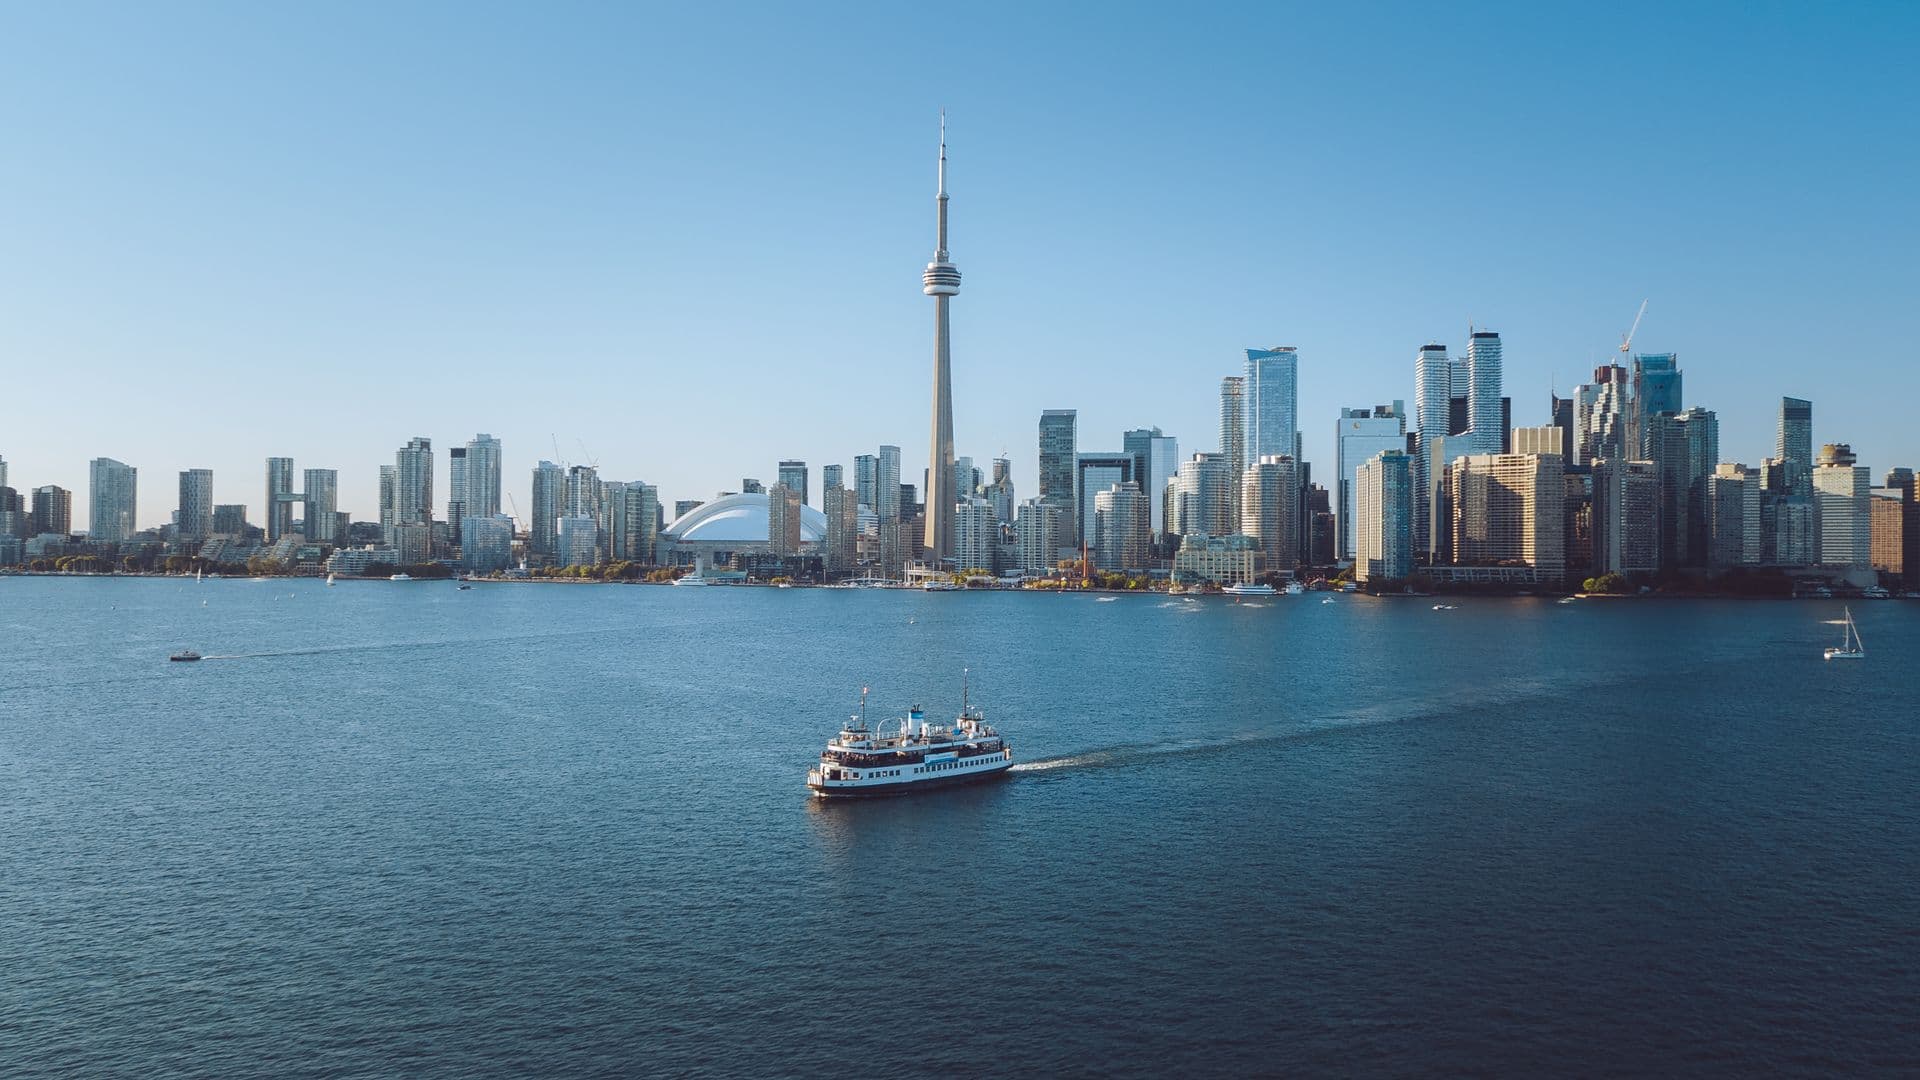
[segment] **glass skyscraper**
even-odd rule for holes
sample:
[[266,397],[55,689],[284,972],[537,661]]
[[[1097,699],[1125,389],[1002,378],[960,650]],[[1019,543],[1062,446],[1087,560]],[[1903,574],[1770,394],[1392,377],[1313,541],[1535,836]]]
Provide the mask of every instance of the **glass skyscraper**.
[[1042,500],[1060,510],[1058,542],[1064,547],[1077,547],[1079,542],[1075,494],[1075,480],[1077,448],[1076,432],[1077,414],[1075,410],[1045,410],[1040,417],[1038,435],[1038,495]]
[[1784,396],[1781,400],[1776,443],[1776,459],[1789,463],[1788,482],[1793,495],[1810,497],[1812,493],[1813,446],[1812,441],[1812,405],[1810,401]]
[[1245,440],[1239,465],[1268,456],[1284,455],[1299,459],[1297,411],[1297,350],[1293,347],[1276,347],[1268,349],[1247,349],[1243,391],[1245,400]]

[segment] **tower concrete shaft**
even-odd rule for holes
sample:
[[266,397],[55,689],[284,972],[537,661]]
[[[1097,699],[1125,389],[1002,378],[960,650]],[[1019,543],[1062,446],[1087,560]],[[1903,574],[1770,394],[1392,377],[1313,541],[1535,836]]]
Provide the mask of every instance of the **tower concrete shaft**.
[[923,292],[935,299],[935,344],[930,454],[927,486],[923,556],[928,565],[937,566],[952,557],[955,496],[953,477],[955,457],[952,411],[949,300],[959,292],[961,273],[947,258],[948,195],[946,188],[947,163],[942,114],[937,195],[937,239],[935,260],[927,265],[923,275]]

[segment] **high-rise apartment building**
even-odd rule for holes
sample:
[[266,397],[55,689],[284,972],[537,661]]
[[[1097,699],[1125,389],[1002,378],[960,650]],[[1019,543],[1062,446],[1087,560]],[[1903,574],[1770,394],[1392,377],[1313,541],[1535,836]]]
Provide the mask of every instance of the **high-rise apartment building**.
[[854,488],[857,504],[877,512],[876,494],[878,489],[878,456],[869,454],[861,454],[854,457]]
[[1905,576],[1907,505],[1900,491],[1889,488],[1874,488],[1870,493],[1870,565],[1875,571]]
[[1020,567],[1023,572],[1033,574],[1051,571],[1056,565],[1057,554],[1061,546],[1058,535],[1059,508],[1055,505],[1036,497],[1023,501],[1018,507],[1015,524]]
[[431,440],[425,437],[415,437],[395,453],[394,524],[399,525],[415,525],[431,527],[433,520],[433,488],[434,470]]
[[179,496],[176,522],[178,536],[182,542],[199,543],[213,534],[213,472],[209,469],[191,469],[179,472]]
[[502,452],[501,441],[487,433],[479,433],[465,445],[465,488],[461,497],[466,516],[491,518],[501,513],[503,496]]
[[600,528],[610,559],[651,564],[656,563],[660,511],[657,487],[639,482],[602,482],[603,503]]
[[1858,465],[1849,444],[1827,444],[1822,447],[1813,470],[1815,517],[1817,525],[1817,560],[1822,565],[1850,569],[1864,569],[1871,563],[1871,542],[1870,469]]
[[1077,455],[1075,479],[1074,504],[1080,509],[1079,532],[1085,546],[1092,547],[1097,543],[1095,536],[1095,495],[1117,484],[1134,481],[1135,456],[1125,453],[1084,453]]
[[454,539],[458,540],[460,524],[469,513],[467,506],[468,467],[466,446],[455,446],[448,449],[449,472],[448,497],[445,520],[452,531]]
[[1403,401],[1396,400],[1389,405],[1376,405],[1371,408],[1342,408],[1336,426],[1336,467],[1334,496],[1336,523],[1336,559],[1348,559],[1354,555],[1354,493],[1360,466],[1382,452],[1406,449],[1406,409]]
[[394,465],[384,464],[379,467],[379,522],[387,539],[388,543],[392,543],[391,529],[397,524],[396,512],[397,504],[398,473]]
[[1592,382],[1576,388],[1573,402],[1573,465],[1589,466],[1597,459],[1618,459],[1642,452],[1638,444],[1630,444],[1627,431],[1628,386],[1626,369],[1618,365],[1606,365],[1595,368]]
[[1354,498],[1354,569],[1356,581],[1364,582],[1378,578],[1396,581],[1412,576],[1413,458],[1401,449],[1385,449],[1357,468]]
[[768,535],[769,553],[778,558],[785,559],[797,557],[801,553],[802,533],[802,504],[799,490],[777,482],[767,492],[769,515]]
[[823,468],[823,508],[827,525],[824,538],[823,569],[829,575],[843,575],[851,572],[855,566],[859,531],[857,494],[842,485],[840,466],[830,465]]
[[1414,549],[1423,555],[1431,550],[1431,500],[1434,476],[1445,463],[1434,459],[1435,446],[1451,433],[1451,414],[1453,365],[1445,345],[1430,342],[1418,351],[1415,362],[1414,439],[1413,481]]
[[1503,405],[1503,345],[1498,332],[1479,330],[1471,334],[1466,363],[1468,379],[1469,440],[1477,452],[1483,454],[1500,454],[1505,445],[1507,426],[1507,407]]
[[1691,564],[1689,542],[1693,534],[1690,518],[1693,452],[1685,425],[1674,412],[1660,412],[1642,418],[1642,445],[1658,473],[1660,482],[1657,520],[1660,570],[1670,570]]
[[125,543],[138,531],[135,522],[137,510],[137,469],[116,460],[102,457],[90,461],[89,539],[97,542],[115,544]]
[[1651,419],[1662,414],[1676,414],[1683,409],[1682,374],[1677,365],[1677,354],[1637,354],[1633,359],[1632,393],[1629,405],[1629,449],[1653,459]]
[[479,516],[470,514],[461,524],[461,560],[467,570],[477,573],[489,573],[508,569],[512,564],[512,546],[514,531],[512,519],[504,515]]
[[264,514],[268,542],[277,542],[291,530],[294,505],[299,495],[293,490],[294,460],[289,457],[267,457],[266,462],[266,482]]
[[1760,472],[1738,463],[1720,463],[1706,479],[1705,517],[1708,565],[1718,568],[1759,565],[1762,557],[1761,503],[1762,499]]
[[561,515],[556,522],[556,543],[555,564],[561,566],[591,566],[599,563],[598,534],[598,522],[592,515]]
[[990,503],[985,499],[975,496],[964,496],[957,500],[954,509],[954,566],[955,570],[992,572],[995,568],[995,553],[999,546],[1000,531]]
[[1592,463],[1593,476],[1591,525],[1593,550],[1592,564],[1597,573],[1650,574],[1659,568],[1659,538],[1660,478],[1657,466],[1651,462],[1601,458]]
[[1806,497],[1812,497],[1812,472],[1814,465],[1812,434],[1812,405],[1810,401],[1791,397],[1782,397],[1780,405],[1776,438],[1776,459],[1787,464],[1790,494]]
[[1181,465],[1167,491],[1166,517],[1171,535],[1191,535],[1224,536],[1238,534],[1239,522],[1231,517],[1233,503],[1228,496],[1228,488],[1237,484],[1236,479],[1229,476],[1224,456],[1218,453],[1194,453]]
[[1062,547],[1078,547],[1076,506],[1077,414],[1075,410],[1044,410],[1039,421],[1038,448],[1038,496],[1060,512],[1058,541]]
[[1147,502],[1137,483],[1124,481],[1112,484],[1107,490],[1094,493],[1096,566],[1102,570],[1114,572],[1145,570],[1151,563],[1151,530]]
[[[1292,456],[1298,462],[1300,451],[1297,398],[1298,364],[1297,348],[1289,346],[1277,346],[1266,349],[1248,349],[1241,389],[1244,397],[1245,427],[1239,456],[1235,456],[1223,437],[1222,452],[1227,455],[1227,465],[1237,479],[1248,462],[1270,455]],[[1225,422],[1223,397],[1223,432]]]
[[551,560],[559,556],[558,519],[567,513],[567,483],[566,470],[554,462],[542,460],[533,469],[528,543],[532,557],[543,560]]
[[51,535],[66,536],[71,534],[72,495],[69,490],[53,485],[46,485],[32,490],[30,508],[30,536]]
[[306,539],[311,543],[336,544],[343,542],[345,537],[338,535],[337,471],[330,469],[306,469],[303,475],[303,527]]
[[1229,376],[1222,379],[1220,390],[1220,451],[1228,474],[1233,480],[1228,512],[1230,520],[1237,524],[1239,517],[1238,477],[1243,473],[1247,463],[1247,433],[1249,417],[1246,400],[1246,380],[1244,376]]
[[802,460],[781,460],[777,466],[777,472],[780,483],[785,485],[791,490],[797,492],[802,504],[810,504],[809,472],[807,463]]
[[998,522],[1010,526],[1014,519],[1014,509],[1016,501],[1015,491],[1011,475],[1011,461],[1000,456],[992,461],[992,479],[985,490],[985,496],[992,505]]
[[215,504],[213,508],[212,523],[212,534],[218,536],[238,536],[245,532],[247,527],[245,504]]
[[903,573],[910,543],[903,521],[902,485],[900,481],[901,453],[899,446],[883,445],[878,448],[876,505],[878,556],[877,572],[884,577],[898,579]]
[[1261,556],[1266,571],[1292,573],[1299,563],[1301,521],[1298,471],[1294,459],[1287,455],[1266,455],[1247,467],[1241,479],[1239,532],[1254,539]]
[[1149,504],[1150,526],[1157,540],[1168,532],[1165,517],[1165,489],[1181,465],[1177,438],[1165,435],[1158,427],[1130,430],[1123,435],[1123,450],[1135,457],[1134,479],[1139,483],[1143,496]]
[[1526,565],[1546,579],[1564,573],[1563,463],[1558,455],[1469,455],[1455,460],[1450,467],[1453,562],[1473,566]]

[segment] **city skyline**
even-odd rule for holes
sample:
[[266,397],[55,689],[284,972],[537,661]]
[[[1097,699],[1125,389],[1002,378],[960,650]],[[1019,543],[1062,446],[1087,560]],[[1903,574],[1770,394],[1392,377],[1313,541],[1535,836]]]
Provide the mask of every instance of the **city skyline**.
[[[600,124],[501,135],[490,118],[510,101],[476,81],[487,60],[578,61],[610,82],[542,89],[518,105],[534,117],[607,116],[718,49],[692,12],[651,14],[705,44],[649,73],[614,67],[616,49],[551,26],[523,42],[484,22],[465,29],[476,55],[455,63],[457,95],[407,83],[404,51],[429,31],[401,17],[387,45],[365,45],[350,15],[309,39],[289,16],[156,19],[151,37],[174,51],[84,40],[77,20],[35,11],[25,33],[65,47],[0,73],[12,102],[40,102],[20,131],[35,174],[0,177],[0,218],[18,242],[0,272],[0,355],[21,372],[88,371],[87,406],[46,379],[24,379],[0,438],[16,483],[75,491],[75,527],[88,527],[88,462],[107,457],[140,470],[138,525],[165,522],[180,471],[212,469],[219,504],[241,503],[263,524],[261,461],[271,455],[338,472],[338,508],[374,521],[378,464],[416,433],[449,447],[483,430],[501,439],[508,489],[519,494],[538,459],[598,461],[604,475],[647,479],[669,500],[708,498],[784,458],[844,464],[881,442],[919,449],[926,398],[924,307],[897,285],[924,250],[924,128],[937,104],[950,105],[967,141],[968,252],[981,275],[955,346],[959,457],[1011,456],[1019,494],[1038,492],[1032,421],[1044,409],[1076,409],[1082,450],[1119,450],[1124,431],[1157,425],[1189,452],[1214,449],[1218,383],[1248,350],[1281,340],[1299,346],[1299,425],[1307,461],[1328,468],[1339,408],[1414,397],[1408,356],[1429,339],[1465,354],[1470,324],[1500,331],[1515,426],[1545,423],[1549,390],[1569,395],[1612,350],[1642,297],[1652,301],[1635,346],[1683,356],[1688,397],[1717,411],[1724,458],[1756,464],[1769,453],[1777,397],[1809,398],[1820,408],[1813,443],[1844,442],[1877,470],[1920,458],[1896,405],[1920,392],[1889,315],[1912,290],[1913,221],[1896,186],[1914,158],[1909,116],[1859,112],[1885,77],[1868,58],[1900,35],[1802,18],[1668,25],[1660,36],[1588,26],[1567,45],[1522,20],[1418,16],[1390,29],[1294,16],[1286,31],[1365,62],[1344,74],[1306,50],[1286,93],[1230,102],[1190,54],[1167,73],[1196,78],[1162,102],[1086,50],[1063,54],[1080,83],[1003,85],[988,26],[957,19],[941,102],[885,94],[848,112],[821,109],[850,86],[815,82],[795,109],[768,110],[786,70],[775,41],[787,33],[893,78],[919,61],[889,50],[926,32],[919,18],[877,23],[844,45],[777,12],[741,45],[737,64],[693,129],[645,110],[618,138]],[[1501,45],[1509,70],[1404,92],[1383,76],[1427,51],[1485,41]],[[219,64],[130,101],[127,80],[239,40],[304,76],[269,84]],[[1626,34],[1646,62],[1686,55],[1689,71],[1651,86],[1615,79],[1596,102],[1554,74],[1604,60]],[[393,105],[418,150],[336,102],[343,89],[322,63],[367,59],[370,94]],[[1842,143],[1852,167],[1816,180],[1777,177],[1732,149],[1755,144],[1809,155]],[[1494,170],[1425,170],[1417,187],[1385,186],[1403,158],[1458,150],[1462,139],[1499,148]],[[1137,62],[1156,57],[1156,33],[1203,34],[1128,18],[1100,32]],[[1796,48],[1801,64],[1749,73],[1718,43],[1727,33],[1754,46]],[[1623,194],[1604,161],[1618,145],[1662,164]],[[1586,106],[1579,131],[1547,132],[1536,117],[1574,96]],[[166,147],[131,133],[186,113],[196,125]],[[737,439],[701,439],[703,413],[744,413]],[[1070,32],[1045,21],[1025,47],[1043,51]],[[738,284],[749,277],[782,283],[750,306]],[[253,152],[265,117],[293,123]],[[1440,125],[1422,123],[1472,111],[1473,131]],[[769,167],[743,166],[736,149],[750,143]],[[610,44],[635,24],[604,15]],[[1858,140],[1866,115],[1893,132]],[[900,469],[916,485],[926,463],[913,455]]]

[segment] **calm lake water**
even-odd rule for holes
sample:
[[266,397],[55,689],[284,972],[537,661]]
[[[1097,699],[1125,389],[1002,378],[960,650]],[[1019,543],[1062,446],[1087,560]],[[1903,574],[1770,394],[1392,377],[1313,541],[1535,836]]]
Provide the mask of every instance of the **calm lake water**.
[[[710,1075],[1437,1073],[1810,1075],[1920,1069],[1920,602],[1856,604],[1867,660],[1825,663],[1839,603],[1459,600],[1453,612],[1412,600],[1280,598],[1249,605],[1142,597],[559,586],[8,578],[0,594],[0,1075],[468,1075],[484,1073]],[[827,805],[807,796],[803,772],[869,684],[872,715],[958,709],[962,669],[1022,763],[1003,783],[899,799]],[[166,662],[182,646],[210,655],[199,665]]]

